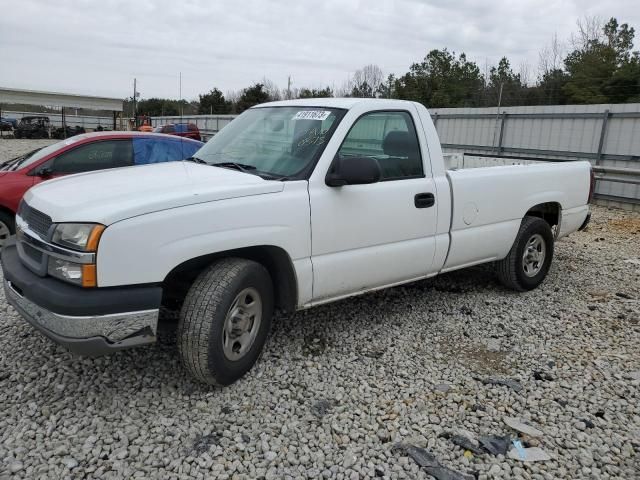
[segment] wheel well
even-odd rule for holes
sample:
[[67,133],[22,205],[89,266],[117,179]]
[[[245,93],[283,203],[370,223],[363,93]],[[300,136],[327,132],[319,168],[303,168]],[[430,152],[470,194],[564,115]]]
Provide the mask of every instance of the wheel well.
[[3,213],[13,218],[15,217],[15,213],[10,209],[1,205],[0,206],[0,213]]
[[555,202],[549,202],[536,205],[528,210],[525,215],[528,216],[533,216],[541,218],[547,222],[551,227],[559,225],[560,219],[561,207],[559,203]]
[[200,273],[214,261],[220,258],[229,257],[243,258],[255,261],[263,265],[269,273],[273,282],[276,307],[286,312],[295,311],[298,297],[296,273],[288,253],[281,248],[273,246],[255,246],[237,249],[206,255],[189,260],[177,266],[170,272],[162,283],[163,291],[163,305],[172,308],[178,308],[182,303],[190,286]]

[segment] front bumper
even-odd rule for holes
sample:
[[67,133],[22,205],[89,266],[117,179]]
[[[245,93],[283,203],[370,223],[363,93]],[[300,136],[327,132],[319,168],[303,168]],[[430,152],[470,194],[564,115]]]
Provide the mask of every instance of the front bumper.
[[82,289],[49,277],[39,277],[23,266],[18,258],[15,242],[9,241],[2,250],[2,266],[4,273],[4,288],[7,301],[32,325],[50,339],[76,353],[91,356],[101,355],[114,351],[155,342],[161,294],[161,287],[151,286],[99,289]]

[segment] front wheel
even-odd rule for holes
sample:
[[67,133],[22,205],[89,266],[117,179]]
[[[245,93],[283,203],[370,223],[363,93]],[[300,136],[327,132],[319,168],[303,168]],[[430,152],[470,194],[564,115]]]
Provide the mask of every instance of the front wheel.
[[216,262],[200,274],[191,287],[185,299],[180,315],[178,330],[178,345],[183,364],[194,377],[203,382],[214,385],[228,385],[240,378],[254,365],[262,350],[269,332],[274,305],[273,285],[269,274],[265,268],[257,262],[238,258],[226,258]]
[[528,216],[523,219],[515,241],[507,257],[497,263],[497,272],[499,280],[508,288],[519,291],[531,290],[539,285],[545,278],[549,270],[552,261],[554,248],[554,239],[550,225],[542,218]]

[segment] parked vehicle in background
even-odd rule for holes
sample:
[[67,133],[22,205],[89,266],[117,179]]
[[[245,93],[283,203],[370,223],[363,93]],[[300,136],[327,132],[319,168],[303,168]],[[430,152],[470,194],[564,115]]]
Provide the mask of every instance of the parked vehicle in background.
[[21,119],[14,131],[14,137],[19,139],[20,138],[34,139],[49,138],[50,126],[50,120],[48,116],[38,115],[34,116],[26,116]]
[[82,134],[87,133],[84,127],[77,125],[74,127],[68,126],[62,127],[58,127],[53,130],[51,134],[51,138],[59,139],[63,139]]
[[[34,150],[27,154],[0,164],[0,249],[14,231],[14,217],[24,193],[34,185],[44,181],[65,175],[119,167],[166,162],[184,159],[192,156],[203,144],[195,140],[174,138],[152,133],[124,132],[94,132],[73,137],[46,147]],[[68,191],[69,198],[73,198],[76,192],[72,190]]]
[[6,131],[10,131],[16,128],[17,128],[18,124],[17,120],[13,118],[4,117],[0,117],[0,130]]
[[151,124],[145,121],[139,128],[138,126],[138,131],[143,132],[153,132],[154,130],[154,129],[151,125]]
[[584,161],[447,170],[435,126],[427,109],[419,103],[395,100],[332,98],[265,103],[247,110],[217,134],[187,162],[156,165],[148,168],[98,172],[46,183],[27,191],[17,218],[18,234],[2,251],[6,297],[25,319],[53,340],[77,352],[94,355],[155,342],[160,305],[181,307],[176,340],[185,368],[200,381],[227,385],[244,375],[256,361],[267,338],[274,309],[293,311],[483,263],[496,262],[498,278],[507,287],[517,291],[531,290],[543,282],[551,265],[555,240],[586,226],[593,183],[590,164]]
[[162,125],[155,127],[153,131],[157,133],[161,133],[183,137],[190,138],[200,141],[201,137],[200,132],[196,124],[192,123],[179,123],[175,124],[168,124]]

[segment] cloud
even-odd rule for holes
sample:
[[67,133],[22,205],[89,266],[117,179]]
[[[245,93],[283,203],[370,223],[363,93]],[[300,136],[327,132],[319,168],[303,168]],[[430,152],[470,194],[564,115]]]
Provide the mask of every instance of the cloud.
[[267,77],[283,87],[291,74],[294,86],[340,86],[352,72],[368,63],[378,64],[386,73],[404,74],[412,63],[420,61],[430,49],[446,47],[457,52],[464,52],[481,67],[494,64],[503,56],[507,56],[515,68],[526,61],[535,72],[539,52],[555,32],[563,39],[574,29],[576,19],[586,15],[615,16],[621,21],[640,26],[640,12],[634,0],[599,2],[592,0],[496,0],[489,2],[478,0],[400,0],[380,2],[353,0],[300,1],[250,0],[239,2],[124,0],[53,2],[45,0],[23,0],[4,5],[0,19],[0,29],[3,33],[0,45],[0,85],[26,88],[123,97],[131,94],[133,77],[137,77],[143,97],[162,96],[178,98],[178,74],[182,72],[184,98],[193,98],[215,86],[224,91],[239,89]]

